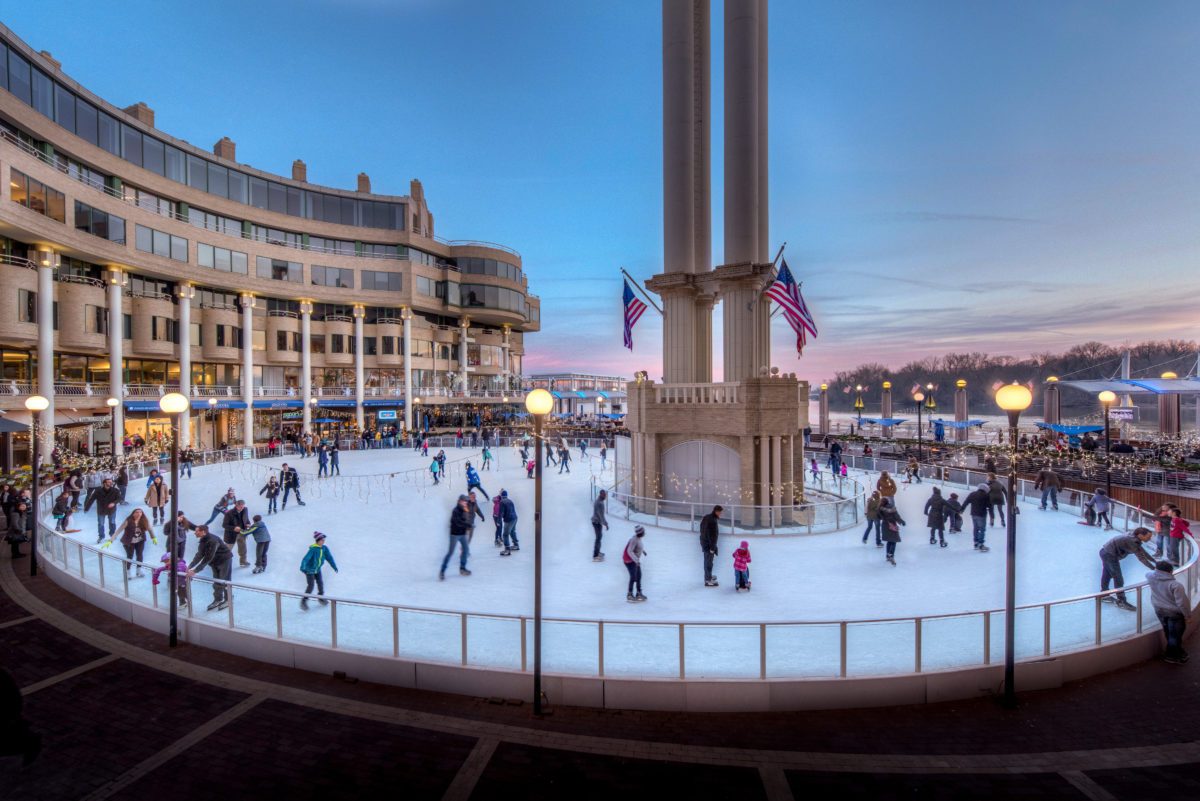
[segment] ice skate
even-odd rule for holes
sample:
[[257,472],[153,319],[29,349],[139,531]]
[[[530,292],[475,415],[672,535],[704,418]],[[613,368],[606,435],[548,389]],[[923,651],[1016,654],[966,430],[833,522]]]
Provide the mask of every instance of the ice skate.
[[509,550],[514,551],[518,551],[520,550],[519,545],[520,544],[515,542],[511,545]]
[[221,602],[219,601],[214,601],[206,607],[206,611],[212,611],[216,609],[220,606]]
[[895,559],[893,556],[889,556],[885,558],[887,562],[895,567],[896,563]]
[[987,552],[990,550],[988,546],[982,544],[978,546],[978,550],[981,552]]
[[470,576],[471,575],[471,571],[465,568],[460,568],[460,575],[466,576]]
[[1119,599],[1115,602],[1117,607],[1118,608],[1127,611],[1136,611],[1136,607],[1127,601],[1123,599]]
[[505,557],[513,555],[512,554],[510,549],[506,549],[500,553],[499,556]]
[[303,598],[300,602],[300,608],[304,611],[308,611],[309,607],[307,598]]
[[229,607],[230,603],[227,599],[218,604],[217,609],[219,611],[227,609]]
[[594,562],[603,562],[606,556],[602,553],[593,557],[592,560]]
[[931,536],[929,542],[930,545],[935,545],[936,543],[936,538],[933,536]]
[[644,602],[648,598],[639,591],[635,596],[634,600],[637,602]]
[[439,580],[444,581],[445,577],[445,575],[444,571],[440,571],[439,574]]
[[948,545],[948,544],[945,540],[941,540],[940,543],[940,547],[944,548],[949,546]]
[[627,597],[626,598],[627,602],[632,603],[636,602],[635,601],[635,597],[633,593],[627,593]]

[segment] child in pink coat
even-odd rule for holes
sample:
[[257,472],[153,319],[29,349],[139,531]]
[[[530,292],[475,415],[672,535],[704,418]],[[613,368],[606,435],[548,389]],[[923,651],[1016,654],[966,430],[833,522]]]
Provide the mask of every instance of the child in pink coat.
[[[176,569],[176,575],[178,598],[178,605],[181,607],[187,605],[187,580],[188,566],[187,561],[181,558],[177,560]],[[152,574],[152,583],[158,586],[160,574],[168,570],[169,554],[163,554],[161,558],[162,566],[155,568]]]
[[748,541],[742,541],[740,547],[733,552],[733,556],[735,572],[735,591],[750,590],[750,586],[748,566],[751,561],[751,556],[748,547]]

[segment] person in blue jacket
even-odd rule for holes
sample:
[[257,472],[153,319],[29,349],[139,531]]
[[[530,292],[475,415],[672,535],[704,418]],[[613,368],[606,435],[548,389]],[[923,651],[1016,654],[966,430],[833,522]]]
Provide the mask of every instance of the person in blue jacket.
[[317,448],[318,464],[319,467],[317,477],[328,476],[328,452],[324,442]]
[[470,493],[473,489],[477,489],[490,500],[490,495],[482,487],[480,483],[480,479],[477,471],[472,466],[469,460],[465,466],[467,482],[467,492]]
[[[324,595],[322,568],[326,561],[338,573],[338,568],[328,547],[324,543],[327,536],[320,532],[314,532],[314,543],[310,545],[302,561],[300,569],[306,576],[306,596],[311,593],[315,582],[320,597]],[[308,597],[301,599],[301,609],[308,610]],[[318,598],[319,602],[323,605],[329,603],[322,598]]]

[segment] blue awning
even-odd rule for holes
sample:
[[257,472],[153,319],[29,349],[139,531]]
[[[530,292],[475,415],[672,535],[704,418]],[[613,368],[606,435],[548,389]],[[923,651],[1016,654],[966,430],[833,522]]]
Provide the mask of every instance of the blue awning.
[[904,418],[871,418],[863,417],[862,421],[889,427],[897,425],[906,421]]
[[253,403],[253,409],[274,409],[297,408],[303,408],[303,400],[255,400]]
[[403,407],[405,404],[404,400],[399,398],[391,399],[365,399],[363,403],[364,407]]
[[984,425],[986,421],[982,420],[950,421],[940,419],[930,420],[931,423],[942,425],[947,428],[956,429],[963,429],[975,426],[980,426]]
[[[126,401],[125,406],[126,411],[135,412],[160,412],[159,401]],[[219,409],[243,409],[247,406],[243,401],[233,400],[219,400],[215,407]],[[212,408],[208,401],[192,400],[191,408],[195,410]]]
[[575,391],[575,394],[580,398],[586,399],[588,397],[581,391]]
[[324,399],[319,399],[318,404],[319,407],[337,408],[352,408],[356,406],[356,401],[352,398],[350,399],[334,399],[330,400]]
[[1075,425],[1049,424],[1040,421],[1036,426],[1042,428],[1069,435],[1076,435],[1087,432],[1096,432],[1105,430],[1103,425]]
[[559,392],[553,391],[551,391],[551,394],[554,398],[562,400],[562,396]]
[[191,403],[192,410],[197,410],[213,408],[222,409],[245,409],[245,403],[239,400],[225,399],[218,399],[214,407],[206,400],[199,400],[193,399]]

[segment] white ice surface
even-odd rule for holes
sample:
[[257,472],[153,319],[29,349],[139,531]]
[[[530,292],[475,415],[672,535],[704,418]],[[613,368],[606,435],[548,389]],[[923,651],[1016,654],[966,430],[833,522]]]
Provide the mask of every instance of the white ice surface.
[[[772,626],[767,629],[768,675],[837,675],[839,668],[839,621],[928,616],[1004,607],[1004,527],[988,528],[988,554],[973,550],[969,520],[947,549],[929,545],[922,508],[934,483],[899,485],[898,508],[906,522],[893,568],[873,541],[861,544],[862,526],[831,534],[792,537],[750,536],[752,592],[734,593],[731,554],[743,537],[722,536],[715,568],[721,586],[706,589],[697,534],[648,527],[643,587],[649,602],[633,605],[625,601],[627,575],[620,552],[633,531],[614,503],[603,545],[607,561],[593,563],[589,481],[603,481],[597,456],[580,459],[576,448],[570,476],[548,466],[544,474],[543,613],[545,617],[605,621],[605,675],[678,675],[678,621],[731,623],[731,627],[687,627],[685,655],[688,675],[758,675],[760,622],[835,622],[827,626]],[[465,486],[462,458],[479,466],[478,449],[447,449],[449,481],[433,488],[418,474],[430,461],[405,449],[342,452],[342,478],[315,479],[316,459],[285,459],[301,470],[305,503],[268,516],[259,489],[284,458],[200,468],[180,483],[180,506],[194,523],[205,522],[216,499],[231,485],[268,524],[272,537],[268,570],[259,576],[235,566],[232,581],[266,590],[303,591],[304,579],[298,567],[315,529],[323,532],[341,572],[325,569],[326,592],[333,597],[454,612],[402,612],[398,617],[402,655],[456,663],[461,659],[461,612],[527,616],[533,613],[533,482],[526,477],[513,448],[498,449],[499,469],[480,472],[484,489],[493,494],[505,487],[517,505],[521,551],[503,559],[495,546],[490,502],[479,498],[488,521],[476,527],[467,576],[459,576],[457,552],[439,582],[451,508]],[[1017,605],[1079,596],[1098,590],[1100,545],[1114,533],[1078,525],[1076,516],[1023,504],[1018,519]],[[849,676],[913,670],[915,625],[911,622],[852,624],[847,631]],[[922,667],[928,669],[983,662],[983,615],[923,622]],[[596,623],[548,623],[544,629],[546,670],[594,674],[598,663]],[[468,662],[520,667],[519,621],[468,617]],[[391,609],[338,604],[338,646],[390,653],[393,641]],[[1084,646],[1094,638],[1094,602],[1087,601],[1054,610],[1051,652]],[[285,637],[329,643],[331,626],[328,606],[301,613],[296,597],[282,598]],[[275,634],[275,594],[236,590],[234,624]],[[1018,656],[1037,656],[1043,652],[1043,611],[1039,608],[1017,613]],[[1106,604],[1102,610],[1105,638],[1131,633],[1135,617]],[[95,515],[76,515],[77,541],[95,544]],[[990,647],[993,662],[1002,656],[1003,614],[991,618]],[[209,588],[196,584],[197,614],[224,622],[228,612],[204,612]],[[1126,583],[1141,582],[1145,570],[1132,559],[1126,560]],[[106,559],[106,584],[121,589],[120,566]],[[149,599],[149,582],[130,579],[130,594]],[[662,626],[620,626],[620,621],[663,622]],[[148,549],[146,561],[157,565],[162,547]],[[84,573],[96,581],[95,559],[87,559]],[[943,494],[965,496],[965,488],[943,486]],[[142,482],[133,482],[128,497],[140,499]],[[872,486],[876,476],[853,471]],[[119,543],[105,552],[121,555]]]

